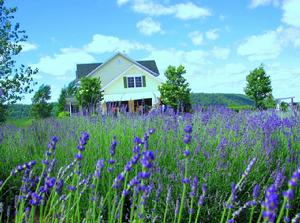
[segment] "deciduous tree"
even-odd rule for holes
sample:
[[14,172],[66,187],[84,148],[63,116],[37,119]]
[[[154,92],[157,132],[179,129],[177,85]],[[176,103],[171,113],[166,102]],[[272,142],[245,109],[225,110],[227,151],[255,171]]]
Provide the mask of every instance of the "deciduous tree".
[[48,102],[51,98],[51,89],[49,85],[41,85],[38,90],[34,95],[32,99],[32,108],[31,113],[34,118],[46,118],[50,116],[51,116],[52,104],[49,104]]
[[[25,31],[20,29],[20,24],[14,21],[14,14],[18,8],[15,7],[11,8],[7,8],[4,3],[4,0],[0,0],[0,107],[5,109],[7,104],[11,104],[16,102],[22,98],[24,93],[28,93],[32,92],[32,88],[33,80],[32,75],[38,72],[36,70],[32,70],[31,67],[27,67],[23,65],[18,66],[16,62],[16,57],[22,50],[22,43],[27,40],[27,36],[25,33]],[[0,118],[0,120],[4,120],[4,117]],[[1,113],[0,116],[3,116],[4,113]]]
[[177,110],[180,110],[189,111],[191,107],[190,94],[191,96],[191,89],[189,88],[189,84],[185,78],[183,76],[186,72],[184,66],[180,65],[180,66],[176,68],[175,66],[169,66],[165,72],[165,75],[167,79],[167,81],[160,86],[159,89],[161,96],[161,100],[163,104],[168,105],[172,107]]
[[247,84],[244,90],[246,95],[255,102],[255,106],[260,109],[265,109],[269,107],[274,105],[273,101],[274,102],[272,94],[272,88],[271,83],[270,76],[267,75],[264,69],[263,65],[262,64],[259,68],[255,68],[254,70],[250,72],[246,79],[247,80]]
[[90,113],[94,113],[95,111],[96,105],[102,101],[103,97],[103,93],[101,90],[101,83],[100,78],[92,78],[84,77],[80,79],[80,85],[76,92],[76,98],[79,104],[83,108],[87,108]]

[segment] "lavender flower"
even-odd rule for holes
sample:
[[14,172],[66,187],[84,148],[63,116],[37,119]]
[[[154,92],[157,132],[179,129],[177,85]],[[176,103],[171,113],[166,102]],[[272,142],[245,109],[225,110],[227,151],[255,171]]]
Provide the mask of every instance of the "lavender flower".
[[97,161],[96,168],[94,175],[96,178],[100,178],[102,169],[103,169],[104,165],[104,159],[101,159]]
[[270,221],[271,223],[275,221],[276,216],[276,212],[279,204],[279,196],[278,196],[276,187],[273,183],[266,191],[265,200],[262,204],[265,209],[263,213],[263,218],[266,220]]
[[191,185],[191,188],[190,197],[195,197],[196,195],[197,188],[198,186],[198,181],[199,183],[198,178],[199,177],[195,176]]

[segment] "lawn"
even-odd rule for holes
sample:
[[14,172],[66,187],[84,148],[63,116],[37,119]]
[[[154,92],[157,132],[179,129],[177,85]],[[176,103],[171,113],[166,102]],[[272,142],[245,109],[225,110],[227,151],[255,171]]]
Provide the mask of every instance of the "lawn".
[[158,113],[145,116],[125,115],[116,118],[108,116],[80,117],[34,121],[29,125],[21,125],[15,126],[11,123],[0,127],[0,150],[1,154],[0,171],[0,201],[3,205],[2,221],[7,220],[7,211],[10,206],[9,217],[17,222],[38,220],[42,222],[206,222],[241,222],[280,221],[284,218],[295,219],[300,211],[300,192],[297,186],[300,175],[299,159],[300,133],[300,114],[296,112],[284,113],[276,111],[243,111],[237,112],[224,108],[214,108],[196,110],[193,114],[176,115],[170,111],[163,114]]

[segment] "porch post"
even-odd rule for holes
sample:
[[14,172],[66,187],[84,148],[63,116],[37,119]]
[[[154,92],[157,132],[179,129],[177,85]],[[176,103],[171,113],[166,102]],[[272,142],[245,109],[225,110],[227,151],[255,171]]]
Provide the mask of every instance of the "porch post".
[[70,118],[72,115],[72,104],[73,103],[69,102],[69,108]]

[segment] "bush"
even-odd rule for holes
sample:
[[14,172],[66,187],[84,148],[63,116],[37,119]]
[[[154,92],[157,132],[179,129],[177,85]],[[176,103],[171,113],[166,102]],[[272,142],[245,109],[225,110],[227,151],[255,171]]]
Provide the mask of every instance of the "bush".
[[66,111],[62,111],[64,112],[59,112],[57,117],[59,118],[70,117],[70,113]]

